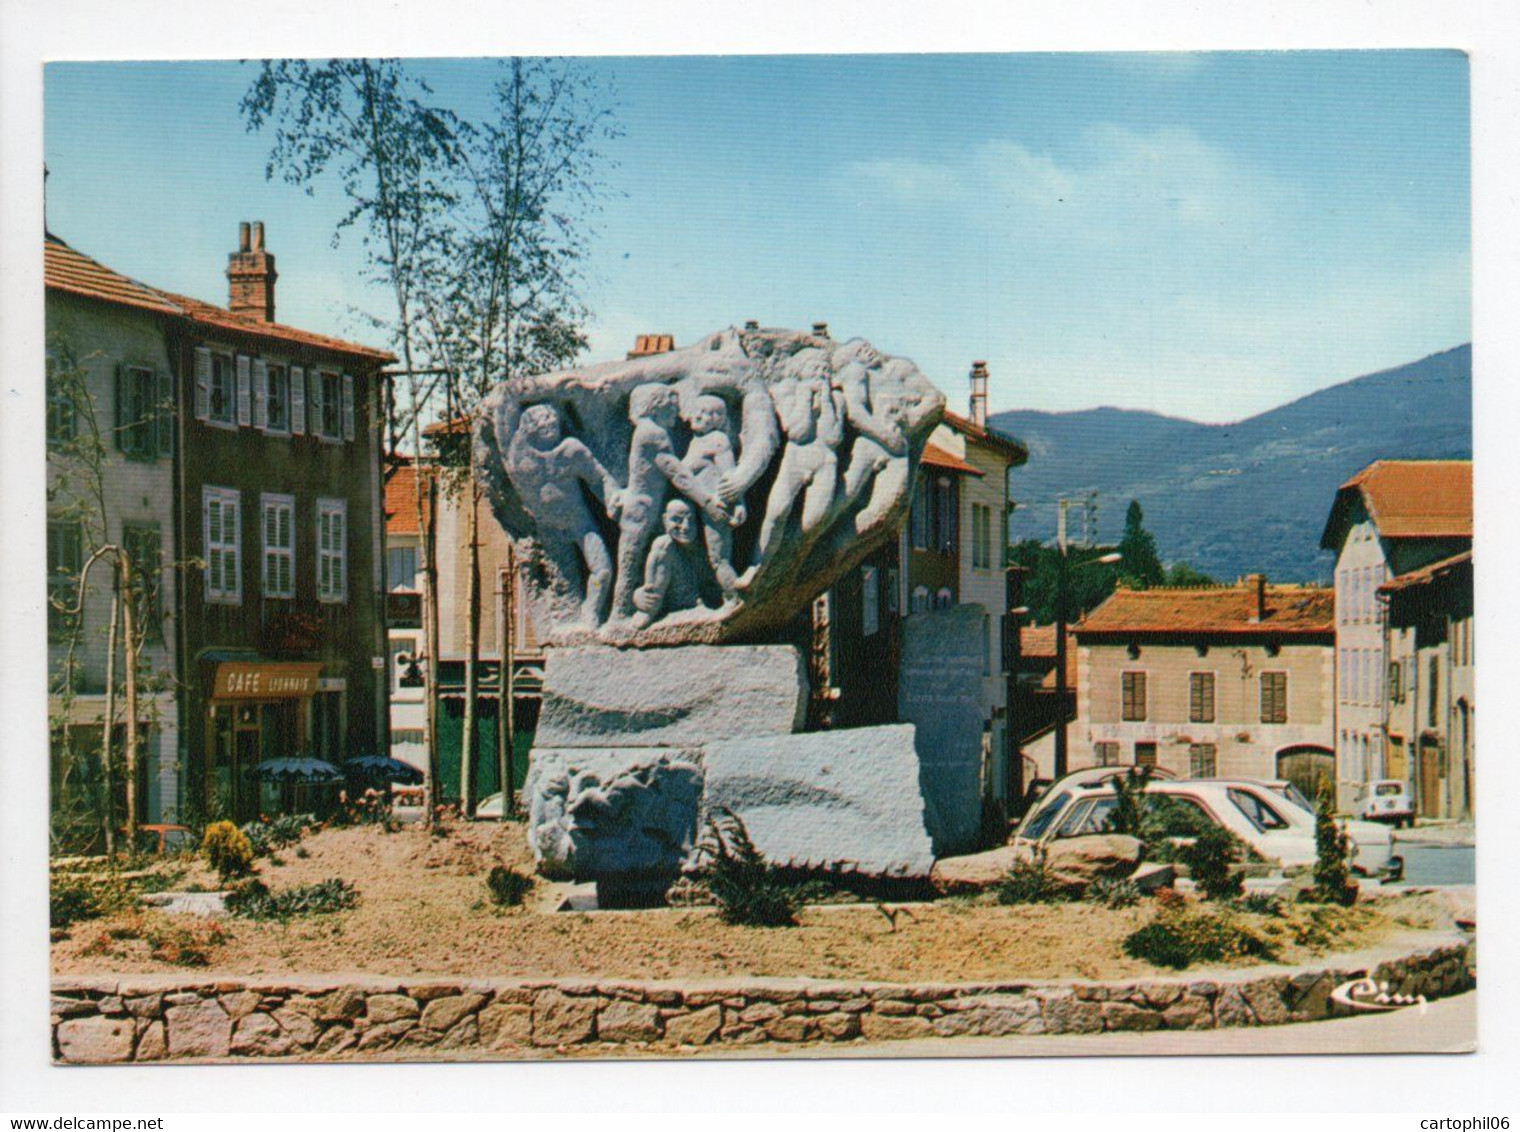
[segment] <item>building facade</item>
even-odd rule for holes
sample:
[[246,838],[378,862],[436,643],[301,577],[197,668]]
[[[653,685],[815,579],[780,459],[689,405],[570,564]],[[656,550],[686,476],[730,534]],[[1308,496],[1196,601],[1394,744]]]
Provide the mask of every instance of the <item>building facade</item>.
[[1320,544],[1336,554],[1336,678],[1335,743],[1339,805],[1353,808],[1371,781],[1382,778],[1405,778],[1409,774],[1407,750],[1389,748],[1389,665],[1387,607],[1377,598],[1381,588],[1401,576],[1470,549],[1472,536],[1471,461],[1418,461],[1390,460],[1374,462],[1338,489]]
[[[1071,629],[1077,643],[1076,718],[1071,726],[1070,769],[1110,765],[1157,766],[1178,777],[1238,777],[1293,780],[1312,796],[1333,772],[1334,664],[1334,594],[1324,587],[1270,586],[1262,575],[1253,575],[1233,587],[1121,589]],[[1054,767],[1040,767],[1047,778]]]

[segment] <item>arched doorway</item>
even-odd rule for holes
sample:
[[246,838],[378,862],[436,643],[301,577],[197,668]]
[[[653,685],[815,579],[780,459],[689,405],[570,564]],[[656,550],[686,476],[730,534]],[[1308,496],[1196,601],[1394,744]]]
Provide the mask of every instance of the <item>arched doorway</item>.
[[1301,745],[1283,749],[1276,754],[1277,777],[1291,782],[1311,800],[1317,800],[1321,791],[1328,788],[1334,795],[1335,783],[1335,753],[1326,747],[1311,745]]

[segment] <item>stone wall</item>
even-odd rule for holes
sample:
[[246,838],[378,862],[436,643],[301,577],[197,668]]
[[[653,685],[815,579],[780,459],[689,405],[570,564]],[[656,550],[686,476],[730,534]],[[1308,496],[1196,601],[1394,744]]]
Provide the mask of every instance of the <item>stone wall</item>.
[[1433,999],[1475,986],[1472,945],[1447,940],[1368,965],[1242,971],[1220,978],[1178,976],[1102,983],[997,983],[920,985],[765,979],[648,983],[606,980],[397,981],[374,978],[209,981],[181,975],[54,981],[51,1012],[55,1061],[63,1063],[290,1058],[316,1060],[371,1056],[538,1057],[580,1045],[615,1053],[621,1047],[680,1049],[765,1043],[822,1043],[982,1035],[1022,1035],[1254,1026],[1323,1019],[1347,1011],[1329,997],[1336,986],[1369,973],[1394,993]]

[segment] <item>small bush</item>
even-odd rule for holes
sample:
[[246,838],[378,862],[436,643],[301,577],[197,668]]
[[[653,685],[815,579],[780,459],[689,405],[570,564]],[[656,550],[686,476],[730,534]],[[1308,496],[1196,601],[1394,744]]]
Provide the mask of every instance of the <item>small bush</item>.
[[1087,888],[1086,899],[1090,902],[1100,904],[1109,908],[1116,909],[1134,906],[1140,901],[1141,893],[1135,882],[1127,878],[1098,877]]
[[102,914],[101,903],[95,886],[79,878],[54,879],[50,887],[50,928],[65,930],[77,922],[95,918]]
[[721,809],[708,819],[706,835],[699,848],[702,879],[718,906],[720,917],[728,923],[762,927],[795,925],[800,901],[797,893],[754,846],[741,819],[727,809]]
[[1105,832],[1132,836],[1143,839],[1143,828],[1149,801],[1145,795],[1153,773],[1150,766],[1137,766],[1112,780],[1116,798],[1115,805],[1105,823]]
[[1323,903],[1350,904],[1354,898],[1354,891],[1350,886],[1348,865],[1349,853],[1349,837],[1336,822],[1332,792],[1327,783],[1321,790],[1317,800],[1315,833],[1317,857],[1314,869],[1315,898]]
[[1048,865],[1047,852],[1044,846],[1036,846],[1029,858],[1017,860],[1001,881],[996,889],[998,902],[1005,905],[1015,905],[1058,902],[1065,899],[1065,893]]
[[254,856],[253,849],[247,836],[229,821],[217,821],[207,826],[202,838],[202,850],[210,867],[216,871],[223,882],[238,877],[246,876],[252,873]]
[[1161,911],[1156,918],[1125,938],[1123,948],[1127,955],[1156,966],[1183,969],[1194,964],[1246,958],[1271,960],[1277,956],[1277,948],[1273,943],[1243,926],[1228,912],[1199,912],[1173,909]]
[[323,881],[273,892],[259,879],[250,880],[238,886],[229,893],[226,903],[228,913],[245,919],[283,921],[300,917],[330,914],[354,907],[358,902],[357,889],[340,878],[329,878]]
[[1185,908],[1188,904],[1186,897],[1173,886],[1166,886],[1158,889],[1155,893],[1155,898],[1158,908],[1164,910],[1173,910]]
[[1284,901],[1269,893],[1256,892],[1243,895],[1232,903],[1237,910],[1252,914],[1281,918],[1285,913]]
[[224,943],[229,937],[227,932],[216,920],[198,924],[187,924],[153,928],[146,935],[153,958],[177,966],[204,967],[209,965],[214,948]]
[[1232,867],[1238,857],[1234,836],[1222,827],[1210,825],[1181,854],[1183,862],[1187,865],[1190,877],[1209,900],[1223,901],[1239,898],[1243,892],[1243,876]]
[[511,907],[520,906],[533,885],[532,878],[507,867],[499,865],[493,867],[487,875],[486,882],[492,903],[499,907]]

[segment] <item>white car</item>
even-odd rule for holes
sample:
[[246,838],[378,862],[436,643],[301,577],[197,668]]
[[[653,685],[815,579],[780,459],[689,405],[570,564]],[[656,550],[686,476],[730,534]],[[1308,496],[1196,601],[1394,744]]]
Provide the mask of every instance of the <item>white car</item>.
[[[1077,789],[1109,783],[1136,770],[1134,765],[1123,766],[1091,767],[1071,772],[1052,783],[1048,783],[1025,813],[1014,833],[1015,838],[1024,837],[1037,841],[1052,817],[1063,809]],[[1171,779],[1173,775],[1162,767],[1152,767],[1151,781]]]
[[1369,784],[1361,804],[1361,817],[1368,822],[1387,822],[1396,827],[1413,827],[1415,820],[1414,804],[1402,780],[1376,780]]
[[[1264,858],[1285,869],[1315,863],[1317,856],[1313,814],[1257,782],[1220,780],[1153,781],[1146,790],[1149,796],[1165,797],[1234,834]],[[1040,812],[1033,811],[1015,834],[1016,840],[1039,843],[1057,839],[1105,832],[1118,799],[1110,783],[1060,790],[1061,797]],[[1351,842],[1349,865],[1355,873],[1394,879],[1402,875],[1403,860],[1394,854],[1392,836],[1386,828],[1362,822],[1343,822]]]

